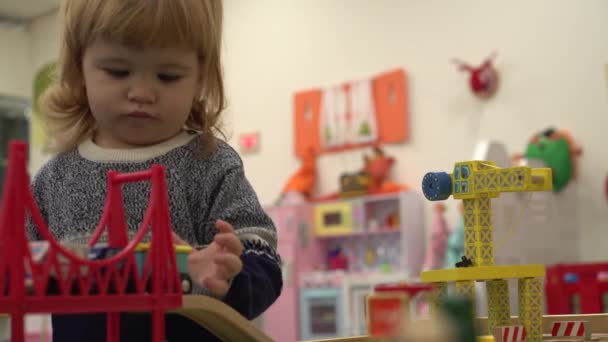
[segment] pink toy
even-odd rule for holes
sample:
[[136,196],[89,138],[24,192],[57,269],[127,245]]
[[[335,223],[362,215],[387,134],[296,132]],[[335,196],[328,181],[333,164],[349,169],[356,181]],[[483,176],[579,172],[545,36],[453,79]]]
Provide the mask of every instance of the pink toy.
[[329,270],[347,270],[348,268],[348,262],[347,258],[340,247],[337,248],[329,252],[328,259],[328,266]]
[[449,237],[450,232],[444,217],[445,205],[438,203],[434,209],[434,214],[432,224],[430,247],[427,252],[425,263],[425,269],[437,269],[443,267],[446,250],[448,235]]

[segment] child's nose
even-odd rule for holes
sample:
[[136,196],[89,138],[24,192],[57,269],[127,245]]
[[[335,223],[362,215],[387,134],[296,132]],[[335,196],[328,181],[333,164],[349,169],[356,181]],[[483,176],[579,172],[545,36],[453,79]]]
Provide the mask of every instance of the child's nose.
[[129,101],[132,102],[148,104],[155,102],[157,97],[156,93],[152,86],[147,82],[136,82],[129,88],[127,96]]

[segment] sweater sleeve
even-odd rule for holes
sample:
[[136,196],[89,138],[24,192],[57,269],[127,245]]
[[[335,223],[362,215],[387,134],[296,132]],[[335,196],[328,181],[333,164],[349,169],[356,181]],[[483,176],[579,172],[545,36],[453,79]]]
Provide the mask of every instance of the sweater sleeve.
[[[241,163],[237,163],[226,170],[214,190],[210,193],[208,219],[205,229],[209,233],[207,240],[211,241],[216,231],[214,222],[219,218],[231,224],[244,247],[241,257],[244,269],[232,280],[230,290],[222,300],[248,319],[253,319],[263,313],[279,296],[283,285],[280,256],[276,253],[277,243],[276,229],[271,219],[265,212],[259,202],[256,194],[246,177]],[[195,292],[202,290],[194,288]]]
[[[44,200],[43,202],[45,184],[44,180],[47,169],[43,167],[43,168],[34,178],[30,186],[33,198],[34,198],[35,204],[39,210],[44,221],[47,222],[47,217]],[[27,213],[26,222],[26,231],[29,241],[36,241],[41,239],[38,227],[34,222],[32,213]]]

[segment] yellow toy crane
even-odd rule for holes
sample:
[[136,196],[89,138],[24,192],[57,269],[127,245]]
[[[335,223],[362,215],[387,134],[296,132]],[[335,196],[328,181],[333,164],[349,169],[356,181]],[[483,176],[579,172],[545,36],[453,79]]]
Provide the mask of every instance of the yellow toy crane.
[[497,197],[504,192],[552,191],[552,174],[550,168],[532,168],[524,166],[501,168],[491,161],[467,161],[456,163],[452,175],[444,172],[432,172],[425,175],[422,182],[423,193],[428,200],[432,201],[445,200],[451,195],[456,199],[462,199],[464,211],[464,227],[465,257],[476,266],[494,266],[494,255],[490,200]]
[[510,305],[507,279],[513,278],[518,279],[519,320],[527,332],[527,341],[531,342],[542,341],[542,278],[545,272],[544,265],[534,265],[494,266],[494,248],[491,203],[491,199],[497,197],[504,192],[549,191],[553,189],[551,168],[532,168],[524,166],[500,168],[493,161],[467,161],[456,163],[452,173],[440,172],[427,172],[422,181],[422,190],[427,199],[433,201],[445,200],[451,195],[456,199],[463,199],[464,217],[464,252],[463,261],[455,269],[434,270],[422,272],[421,281],[434,284],[435,290],[431,299],[432,308],[436,308],[442,297],[447,295],[447,282],[455,282],[456,294],[466,296],[475,299],[475,281],[485,281],[488,301],[488,323],[489,335],[493,334],[495,329],[511,325]]

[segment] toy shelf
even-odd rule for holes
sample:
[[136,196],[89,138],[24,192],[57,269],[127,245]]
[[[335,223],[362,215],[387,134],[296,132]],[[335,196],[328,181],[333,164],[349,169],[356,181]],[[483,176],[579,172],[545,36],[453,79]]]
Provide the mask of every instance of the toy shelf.
[[351,233],[333,234],[322,235],[317,237],[319,239],[329,239],[357,237],[362,236],[385,235],[390,235],[399,234],[402,232],[398,228],[390,227],[384,227],[379,229],[374,230],[356,231]]
[[312,311],[306,309],[320,304],[333,307],[335,328],[331,335],[335,337],[363,333],[359,328],[366,325],[362,298],[370,292],[374,284],[418,277],[422,268],[425,253],[424,210],[421,196],[412,190],[388,194],[363,196],[324,201],[266,207],[266,211],[276,224],[279,238],[278,248],[282,258],[285,283],[282,294],[264,315],[264,322],[283,321],[281,325],[265,324],[264,330],[276,341],[292,342],[314,338],[302,338],[312,332],[310,326]]
[[422,203],[418,194],[408,191],[394,193],[347,198],[312,204],[313,218],[313,237],[319,244],[322,251],[330,258],[343,260],[336,262],[328,260],[329,270],[344,268],[351,272],[383,271],[381,272],[404,270],[412,276],[417,276],[421,270],[425,249],[425,239]]

